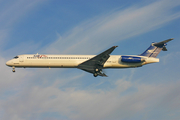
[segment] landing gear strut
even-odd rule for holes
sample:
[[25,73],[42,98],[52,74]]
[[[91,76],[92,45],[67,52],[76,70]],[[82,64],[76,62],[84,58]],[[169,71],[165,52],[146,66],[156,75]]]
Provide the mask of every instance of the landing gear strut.
[[13,68],[12,72],[15,72],[15,67],[11,67]]

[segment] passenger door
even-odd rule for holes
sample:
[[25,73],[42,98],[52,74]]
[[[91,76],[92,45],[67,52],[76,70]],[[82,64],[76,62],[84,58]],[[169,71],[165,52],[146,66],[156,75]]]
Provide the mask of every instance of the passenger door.
[[19,56],[19,62],[23,62],[24,60],[24,56]]

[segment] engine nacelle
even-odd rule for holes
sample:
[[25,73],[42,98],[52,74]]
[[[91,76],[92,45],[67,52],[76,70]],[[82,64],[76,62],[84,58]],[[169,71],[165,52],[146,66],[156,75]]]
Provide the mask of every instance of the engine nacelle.
[[141,57],[127,56],[121,56],[121,60],[122,62],[131,63],[139,63],[144,61]]

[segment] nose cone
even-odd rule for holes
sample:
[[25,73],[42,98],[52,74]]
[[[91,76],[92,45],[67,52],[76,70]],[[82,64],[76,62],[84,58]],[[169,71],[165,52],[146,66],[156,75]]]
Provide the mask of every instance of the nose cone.
[[6,62],[7,67],[8,66],[12,66],[12,61],[10,60]]

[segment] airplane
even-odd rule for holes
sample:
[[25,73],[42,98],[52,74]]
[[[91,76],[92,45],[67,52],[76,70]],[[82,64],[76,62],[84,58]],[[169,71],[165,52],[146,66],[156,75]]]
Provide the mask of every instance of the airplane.
[[157,42],[151,44],[150,47],[141,54],[137,55],[110,55],[114,49],[118,47],[119,46],[114,46],[103,52],[97,55],[55,55],[35,54],[27,54],[15,56],[14,58],[6,62],[6,65],[13,68],[12,72],[15,72],[15,67],[19,67],[30,68],[28,67],[37,68],[77,68],[93,74],[95,76],[93,77],[102,76],[107,77],[107,75],[101,70],[108,68],[133,68],[140,67],[147,64],[159,62],[159,58],[156,58],[158,54],[159,54],[161,50],[166,51],[167,51],[166,45],[168,45],[166,43],[174,39],[172,38],[159,42],[155,43]]

